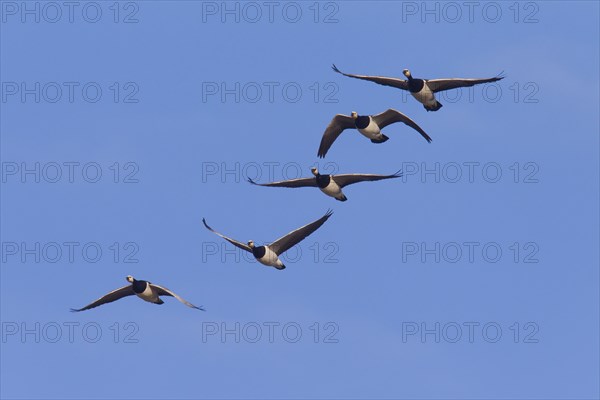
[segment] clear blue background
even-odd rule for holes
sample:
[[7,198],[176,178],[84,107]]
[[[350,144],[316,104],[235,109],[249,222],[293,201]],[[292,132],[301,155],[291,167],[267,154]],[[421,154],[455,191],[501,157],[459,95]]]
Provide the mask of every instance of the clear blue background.
[[[335,23],[321,23],[327,10],[321,5],[320,23],[314,23],[310,3],[302,3],[303,16],[298,23],[287,23],[277,11],[274,22],[223,22],[211,15],[204,24],[201,2],[142,1],[134,24],[112,23],[111,2],[102,2],[103,19],[95,24],[85,22],[77,12],[75,22],[35,23],[8,16],[1,28],[1,81],[6,82],[98,82],[106,91],[101,101],[93,104],[81,100],[37,103],[12,97],[1,103],[1,156],[3,162],[99,162],[105,174],[100,182],[21,183],[13,176],[2,184],[2,242],[100,242],[106,255],[98,262],[25,262],[10,256],[1,268],[1,317],[3,324],[96,323],[104,330],[99,343],[87,343],[77,329],[73,344],[64,336],[56,343],[13,335],[1,343],[1,397],[5,398],[599,398],[599,304],[598,213],[599,7],[597,2],[537,2],[536,23],[522,23],[533,10],[521,4],[518,24],[509,3],[500,3],[503,15],[497,24],[484,21],[479,7],[471,24],[465,13],[457,23],[402,15],[402,2],[339,2]],[[308,175],[324,128],[335,113],[377,113],[393,106],[417,121],[434,139],[431,145],[403,125],[388,127],[389,142],[375,146],[356,133],[346,133],[335,143],[325,161],[335,162],[341,172],[390,173],[409,163],[497,162],[504,173],[499,183],[488,183],[478,175],[473,183],[421,180],[415,175],[402,181],[367,183],[347,188],[348,201],[340,204],[315,190],[258,188],[234,177],[202,176],[203,163],[299,163]],[[430,114],[400,91],[335,75],[329,67],[334,62],[346,72],[398,76],[407,67],[418,77],[486,77],[505,71],[501,98],[495,103],[484,101],[478,88],[473,102],[444,100],[441,111]],[[221,241],[201,226],[203,216],[215,228],[240,240],[269,241],[322,215],[330,206],[335,212],[331,219],[302,245],[303,257],[282,272],[248,262],[203,255],[203,243]],[[403,263],[402,242],[469,242],[499,242],[505,252],[500,262],[436,262],[412,257]],[[69,312],[124,284],[128,274],[167,286],[191,302],[208,308],[203,314],[168,298],[160,308],[131,297],[81,314]],[[202,102],[202,82],[271,82],[298,82],[304,94],[296,104],[284,100],[278,90],[274,102],[220,101],[216,95]],[[279,333],[272,344],[264,337],[257,343],[202,337],[202,322],[239,324],[271,322],[300,324],[304,334],[298,343],[287,343]],[[500,341],[490,344],[478,332],[471,344],[464,335],[458,343],[415,336],[402,340],[402,325],[407,322],[433,324],[497,322],[504,330]],[[114,82],[136,82],[138,104],[114,103],[107,89]],[[137,265],[112,261],[107,250],[111,243],[137,242]],[[536,242],[538,263],[515,263],[507,249],[512,242]],[[109,164],[136,162],[138,183],[111,183]],[[337,263],[314,262],[308,245],[338,243]],[[311,324],[336,323],[338,343],[313,343]],[[536,183],[513,183],[510,164],[537,163]],[[135,322],[137,343],[114,343],[110,325]],[[308,86],[337,83],[337,103],[315,102]],[[536,323],[535,343],[514,342],[510,325]],[[535,84],[537,103],[525,103],[526,83]],[[521,91],[516,102],[509,86],[517,84]]]

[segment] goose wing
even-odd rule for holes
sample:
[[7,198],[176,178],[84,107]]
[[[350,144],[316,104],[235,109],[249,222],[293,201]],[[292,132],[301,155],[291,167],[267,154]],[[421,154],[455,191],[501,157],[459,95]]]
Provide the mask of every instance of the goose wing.
[[346,174],[336,175],[332,176],[335,182],[342,188],[349,185],[360,182],[369,181],[375,181],[393,178],[397,178],[402,176],[402,172],[401,170],[391,175],[362,174]]
[[357,75],[344,73],[341,71],[333,64],[332,69],[336,72],[348,77],[374,82],[381,85],[389,86],[397,88],[404,90],[409,90],[407,81],[402,79],[396,78],[387,77],[373,76]]
[[182,303],[188,306],[189,307],[205,311],[205,309],[201,307],[198,307],[190,303],[179,296],[173,292],[166,288],[155,284],[150,283],[150,286],[156,291],[159,296],[170,296],[175,298]]
[[95,301],[84,307],[80,309],[70,309],[74,312],[78,312],[94,308],[107,303],[113,302],[127,296],[134,295],[134,293],[132,285],[128,285],[121,288],[115,290],[109,293]]
[[379,114],[372,116],[374,120],[381,129],[393,123],[401,122],[409,126],[419,132],[428,142],[432,141],[431,137],[418,125],[414,121],[404,114],[396,110],[392,109],[389,109]]
[[256,182],[249,178],[248,177],[248,182],[255,185],[270,187],[285,187],[289,188],[308,187],[317,187],[316,178],[302,178],[283,181],[274,182],[261,184]]
[[460,78],[440,79],[426,80],[427,85],[434,93],[447,90],[463,87],[470,87],[479,84],[494,82],[498,81],[504,78],[504,76],[497,76],[497,77],[482,79],[466,79]]
[[333,143],[345,129],[355,128],[354,120],[352,117],[340,114],[337,114],[331,121],[324,133],[318,150],[318,157],[324,158],[327,152]]
[[206,228],[212,232],[226,240],[231,243],[235,246],[249,252],[252,252],[251,248],[247,245],[238,241],[221,234],[213,229],[209,226],[207,224],[204,218],[203,217],[203,222]]
[[315,221],[293,231],[267,246],[278,255],[283,253],[300,242],[315,231],[326,222],[328,218],[332,215],[333,211],[329,210],[324,216]]

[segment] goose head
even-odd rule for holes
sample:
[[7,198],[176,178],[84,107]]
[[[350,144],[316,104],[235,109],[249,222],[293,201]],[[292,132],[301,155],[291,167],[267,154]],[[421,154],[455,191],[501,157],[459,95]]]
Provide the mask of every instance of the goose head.
[[129,274],[126,278],[127,281],[131,283],[135,282],[134,281],[134,278],[130,275]]
[[356,111],[352,111],[351,116],[353,119],[357,119],[358,117],[358,113]]
[[311,171],[314,176],[318,176],[319,175],[319,171],[318,171],[317,167],[313,167],[312,166]]
[[405,76],[409,79],[413,79],[412,78],[411,72],[408,69],[404,69],[402,72],[404,76]]
[[249,240],[247,243],[250,248],[252,249],[256,246],[255,245],[253,240]]

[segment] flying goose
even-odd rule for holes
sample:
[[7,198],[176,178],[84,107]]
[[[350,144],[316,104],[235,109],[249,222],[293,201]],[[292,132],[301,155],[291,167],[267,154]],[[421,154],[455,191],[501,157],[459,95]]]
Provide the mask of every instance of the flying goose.
[[389,109],[379,114],[370,116],[360,116],[354,110],[350,116],[341,114],[337,114],[331,121],[324,133],[318,151],[318,157],[324,158],[327,152],[333,143],[345,129],[356,129],[363,135],[370,139],[372,143],[383,143],[389,139],[387,136],[381,133],[381,129],[391,124],[398,122],[402,122],[419,132],[428,142],[432,141],[428,134],[410,118],[398,111],[393,109]]
[[94,308],[107,303],[113,302],[127,296],[136,295],[145,301],[160,305],[164,303],[159,296],[170,296],[174,297],[182,303],[190,307],[204,311],[205,311],[202,307],[198,307],[188,302],[173,292],[166,288],[151,283],[147,281],[134,279],[130,274],[125,279],[132,284],[115,290],[109,293],[88,305],[80,309],[70,309],[74,312],[78,312]]
[[326,214],[319,219],[293,231],[277,240],[269,245],[262,246],[258,246],[251,240],[245,244],[221,234],[211,228],[203,218],[203,222],[206,228],[239,248],[251,252],[256,259],[264,265],[274,267],[279,270],[286,268],[278,256],[300,242],[315,231],[326,222],[333,212],[329,209]]
[[465,79],[461,78],[435,79],[430,80],[424,79],[413,78],[410,71],[407,68],[402,71],[407,80],[396,78],[375,76],[371,76],[348,74],[341,71],[334,64],[332,67],[334,71],[348,77],[371,81],[381,85],[390,86],[400,89],[409,91],[416,100],[423,104],[426,111],[438,111],[443,105],[437,101],[433,93],[463,87],[470,87],[479,84],[494,82],[501,80],[504,76],[497,76],[492,78],[482,79]]
[[347,197],[343,194],[341,189],[349,185],[360,182],[369,181],[376,181],[386,179],[402,177],[401,171],[396,172],[395,174],[389,175],[359,174],[323,175],[321,175],[316,167],[312,167],[311,171],[314,177],[294,179],[290,180],[261,184],[256,182],[249,178],[247,179],[251,184],[269,187],[285,187],[289,188],[308,187],[318,187],[323,193],[340,201],[346,201]]

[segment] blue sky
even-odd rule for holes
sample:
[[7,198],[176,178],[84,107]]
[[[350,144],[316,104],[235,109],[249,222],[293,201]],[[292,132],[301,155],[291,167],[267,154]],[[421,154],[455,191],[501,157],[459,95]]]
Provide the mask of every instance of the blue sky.
[[[263,3],[160,1],[77,3],[71,11],[64,5],[2,1],[1,52],[2,263],[0,284],[2,333],[0,395],[7,398],[599,398],[599,155],[598,4],[594,2],[481,2],[472,11],[459,3],[383,2],[276,2],[271,9]],[[343,77],[329,69],[332,63],[349,73],[396,76],[406,67],[417,77],[489,77],[504,71],[507,78],[492,87],[450,92],[438,98],[445,106],[433,114],[398,90]],[[355,132],[343,133],[323,161],[315,157],[323,130],[336,113],[373,114],[395,107],[412,118],[434,138],[430,145],[406,126],[394,125],[384,130],[391,140],[376,146]],[[203,217],[216,229],[242,241],[268,242],[322,215],[329,207],[335,211],[329,222],[287,255],[287,270],[277,271],[243,258],[200,224]],[[314,190],[253,187],[244,181],[247,174],[260,181],[308,176],[314,164],[338,173],[392,173],[402,168],[406,175],[400,180],[353,185],[345,190],[349,200],[342,204]],[[201,313],[168,298],[161,307],[131,297],[84,313],[68,313],[125,284],[127,274],[163,285],[208,311]]]

